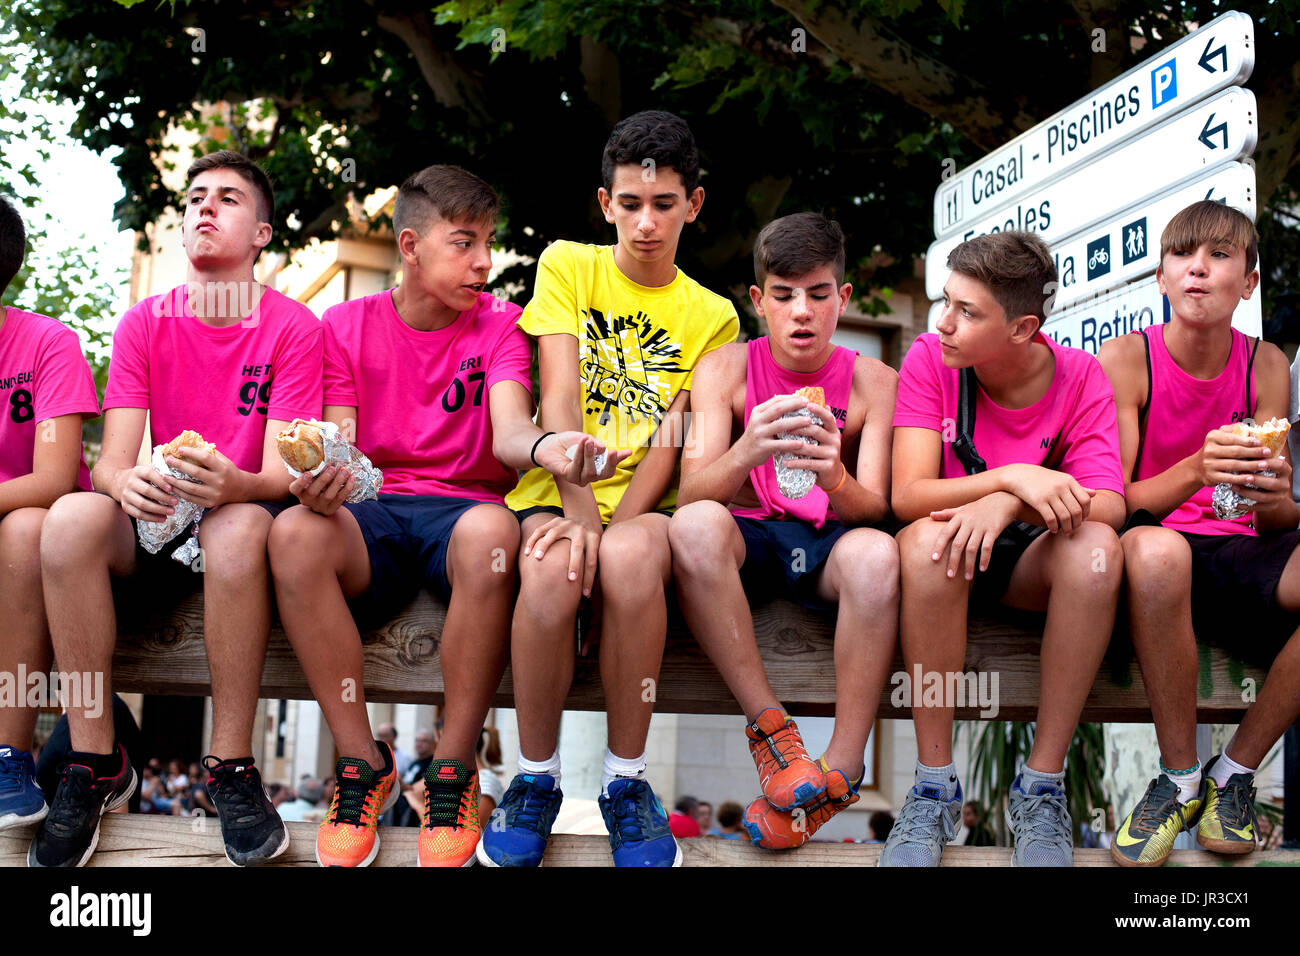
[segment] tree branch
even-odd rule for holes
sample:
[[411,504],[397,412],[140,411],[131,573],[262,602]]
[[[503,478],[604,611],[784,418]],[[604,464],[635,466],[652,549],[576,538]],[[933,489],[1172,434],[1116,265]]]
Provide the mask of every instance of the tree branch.
[[377,13],[377,23],[381,28],[398,37],[410,50],[425,80],[439,103],[446,107],[463,111],[473,125],[483,125],[489,118],[481,82],[436,44],[432,22],[425,11],[397,13]]

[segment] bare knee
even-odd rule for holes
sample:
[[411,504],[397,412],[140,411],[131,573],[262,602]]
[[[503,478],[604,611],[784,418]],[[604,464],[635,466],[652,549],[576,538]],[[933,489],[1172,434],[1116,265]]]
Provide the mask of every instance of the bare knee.
[[206,516],[200,526],[200,539],[206,583],[242,583],[265,578],[268,566],[267,549],[268,536],[273,524],[271,514],[257,504],[238,503],[226,505]]
[[1070,536],[1059,539],[1054,584],[1063,583],[1072,588],[1104,592],[1113,590],[1117,593],[1123,577],[1124,567],[1124,548],[1111,526],[1088,520]]
[[1190,594],[1191,564],[1191,551],[1186,539],[1171,529],[1152,527],[1138,527],[1127,532],[1121,540],[1124,558],[1124,566],[1130,592],[1141,596],[1144,601],[1179,600]]
[[48,510],[40,508],[24,508],[11,512],[0,519],[0,570],[8,579],[31,582],[40,580],[40,545],[42,526]]
[[611,526],[605,533],[600,541],[599,560],[603,594],[606,603],[639,602],[662,598],[664,581],[671,562],[666,528],[629,523]]
[[520,543],[519,523],[511,512],[499,505],[486,504],[467,509],[456,522],[449,544],[448,562],[454,588],[458,582],[463,586],[471,581],[485,584],[490,587],[497,584],[513,588]]
[[46,576],[82,572],[89,567],[107,565],[115,526],[124,516],[117,502],[107,496],[91,492],[64,495],[52,505],[42,525],[40,540],[40,556],[43,572]]
[[871,529],[853,529],[839,539],[833,547],[826,570],[840,599],[875,604],[896,602],[899,594],[900,566],[899,546],[895,539],[885,533]]
[[267,540],[267,547],[271,571],[278,585],[289,584],[300,578],[317,575],[324,570],[332,570],[331,554],[335,531],[332,520],[299,505],[282,512],[272,523]]
[[725,506],[715,501],[697,501],[680,508],[670,521],[668,534],[673,563],[678,574],[684,578],[713,576],[722,571],[735,569],[734,540],[737,533],[735,520]]

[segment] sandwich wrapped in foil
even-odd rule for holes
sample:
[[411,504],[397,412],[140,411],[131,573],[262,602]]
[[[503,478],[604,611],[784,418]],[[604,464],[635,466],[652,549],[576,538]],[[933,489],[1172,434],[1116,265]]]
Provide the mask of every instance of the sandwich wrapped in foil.
[[[319,475],[323,469],[332,464],[346,468],[355,478],[355,483],[352,491],[345,500],[352,503],[376,499],[383,485],[382,472],[372,464],[368,457],[339,434],[338,426],[332,422],[321,422],[313,419],[308,422],[321,430],[324,455],[321,461],[310,473],[314,476]],[[286,468],[293,477],[300,477],[302,472],[286,463]]]
[[[1276,418],[1261,424],[1249,418],[1224,429],[1240,434],[1255,434],[1268,449],[1270,457],[1278,457],[1285,446],[1290,428],[1288,423]],[[1222,520],[1231,520],[1242,516],[1253,509],[1255,502],[1239,493],[1233,485],[1226,483],[1216,484],[1212,496],[1212,506],[1216,517]],[[1276,477],[1276,473],[1268,469],[1257,473],[1262,476]]]
[[[137,521],[138,535],[142,547],[151,554],[155,554],[170,541],[193,526],[191,537],[173,553],[172,559],[189,566],[200,552],[197,538],[199,521],[204,510],[201,506],[176,496],[177,500],[174,512],[161,522]],[[167,465],[160,444],[153,448],[152,465],[156,471],[172,479],[199,484],[197,480],[186,474]]]
[[[784,462],[802,456],[795,453],[780,453],[773,458],[778,488],[782,495],[790,499],[799,499],[805,496],[816,483],[816,473],[807,469],[785,467]],[[808,408],[803,408],[782,416],[782,419],[800,417],[809,419],[819,427],[824,425],[820,416],[815,414]],[[777,435],[780,440],[796,439],[808,444],[815,445],[819,444],[815,439],[801,434],[782,432]]]

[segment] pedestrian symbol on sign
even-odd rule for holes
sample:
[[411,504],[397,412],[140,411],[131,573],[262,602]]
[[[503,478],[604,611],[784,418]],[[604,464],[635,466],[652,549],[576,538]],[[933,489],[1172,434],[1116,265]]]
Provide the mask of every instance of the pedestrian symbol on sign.
[[1142,218],[1124,226],[1123,231],[1123,264],[1127,265],[1145,256],[1147,251],[1146,218]]

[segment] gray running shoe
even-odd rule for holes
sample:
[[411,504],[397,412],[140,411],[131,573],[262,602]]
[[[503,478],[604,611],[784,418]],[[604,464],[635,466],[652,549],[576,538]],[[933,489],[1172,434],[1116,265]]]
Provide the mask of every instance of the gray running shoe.
[[1013,867],[1071,867],[1073,862],[1072,821],[1066,805],[1066,797],[1063,790],[1046,782],[1035,783],[1028,794],[1021,787],[1021,778],[1018,774],[1010,789],[1006,820],[1014,841]]
[[956,785],[955,794],[951,800],[943,801],[943,788],[922,780],[911,789],[885,844],[877,863],[878,867],[939,867],[944,847],[956,836],[963,805],[960,783]]

